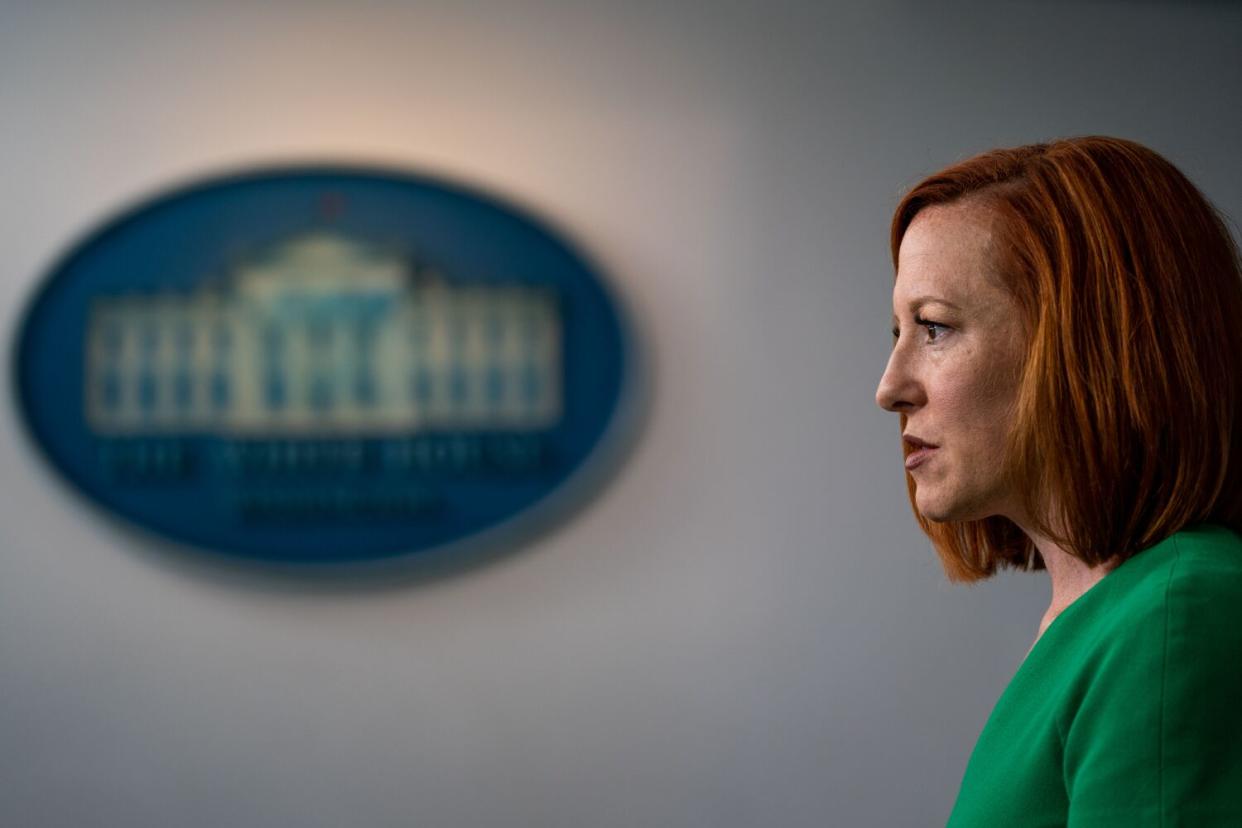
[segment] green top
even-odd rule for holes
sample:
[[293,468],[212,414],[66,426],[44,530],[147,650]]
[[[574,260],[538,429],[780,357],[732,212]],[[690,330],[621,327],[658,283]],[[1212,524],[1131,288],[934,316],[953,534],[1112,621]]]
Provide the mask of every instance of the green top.
[[1125,561],[1056,617],[1033,647],[993,709],[972,753],[949,824],[950,828],[1045,826],[1126,826],[1242,826],[1242,537],[1222,525],[1201,523],[1186,528]]

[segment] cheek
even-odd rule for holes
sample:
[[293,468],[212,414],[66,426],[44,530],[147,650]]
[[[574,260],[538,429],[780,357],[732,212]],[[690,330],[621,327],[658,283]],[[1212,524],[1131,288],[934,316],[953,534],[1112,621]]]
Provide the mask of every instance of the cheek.
[[982,408],[990,404],[989,398],[991,393],[977,373],[959,368],[942,372],[934,389],[934,395],[942,416],[946,418],[945,426],[952,428],[969,423],[979,414]]
[[1006,433],[1011,416],[1011,405],[1016,395],[1016,386],[1007,380],[1003,382],[992,372],[961,370],[942,374],[934,390],[938,412],[936,419],[946,440],[953,436],[961,449],[969,446],[982,449],[999,439]]

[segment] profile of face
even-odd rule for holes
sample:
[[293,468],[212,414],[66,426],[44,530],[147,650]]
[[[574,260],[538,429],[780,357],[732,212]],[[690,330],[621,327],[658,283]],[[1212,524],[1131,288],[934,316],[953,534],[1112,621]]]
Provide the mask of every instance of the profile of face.
[[893,303],[895,343],[876,393],[876,403],[885,410],[907,414],[904,438],[916,438],[936,448],[906,461],[916,485],[916,505],[922,515],[933,521],[966,521],[999,514],[1014,518],[1014,493],[1007,490],[1001,471],[1025,347],[1017,302],[1002,287],[994,265],[988,208],[967,202],[928,206],[915,215],[900,245]]

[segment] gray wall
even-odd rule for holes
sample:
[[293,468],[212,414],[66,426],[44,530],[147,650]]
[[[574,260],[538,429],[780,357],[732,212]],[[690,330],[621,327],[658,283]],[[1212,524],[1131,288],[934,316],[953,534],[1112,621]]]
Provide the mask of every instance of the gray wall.
[[745,3],[369,2],[20,4],[6,0],[0,30],[1,301],[6,338],[39,277],[66,245],[119,207],[188,177],[270,161],[331,158],[399,163],[480,184],[539,211],[580,244],[610,275],[640,322],[651,360],[652,402],[639,442],[599,497],[556,528],[485,567],[383,588],[313,588],[186,563],[182,550],[153,544],[102,518],[57,481],[25,439],[11,404],[0,411],[0,788],[0,824],[30,826],[916,826],[943,823],[978,729],[1033,638],[1049,592],[1042,575],[1010,575],[978,587],[949,587],[907,508],[896,420],[872,400],[890,345],[887,221],[901,191],[935,168],[985,148],[1090,132],[1132,137],[1169,156],[1232,217],[1242,217],[1242,7],[1225,3]]

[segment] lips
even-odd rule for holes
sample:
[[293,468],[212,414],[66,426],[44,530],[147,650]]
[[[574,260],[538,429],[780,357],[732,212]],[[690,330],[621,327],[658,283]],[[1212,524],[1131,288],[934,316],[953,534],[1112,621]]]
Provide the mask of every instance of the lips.
[[904,467],[908,470],[912,470],[926,461],[939,447],[922,447],[912,452],[906,458]]
[[907,456],[905,462],[905,468],[908,470],[915,468],[925,462],[938,447],[912,435],[903,435],[903,439],[906,444],[910,445],[913,450]]

